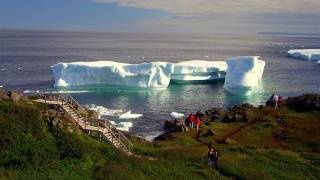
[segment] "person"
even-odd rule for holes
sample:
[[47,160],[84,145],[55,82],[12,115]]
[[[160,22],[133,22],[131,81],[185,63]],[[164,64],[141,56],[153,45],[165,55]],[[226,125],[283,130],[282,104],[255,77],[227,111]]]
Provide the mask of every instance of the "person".
[[277,109],[278,108],[278,104],[279,96],[274,93],[273,96],[272,101],[273,99],[273,108]]
[[208,156],[208,165],[211,167],[213,167],[214,163],[214,149],[212,147],[209,149]]
[[201,123],[200,117],[197,116],[196,119],[195,124],[196,122],[196,128],[198,134],[199,130]]
[[213,165],[214,167],[218,167],[218,162],[219,158],[218,151],[215,150],[214,152],[213,159],[213,163],[214,161]]
[[211,147],[208,153],[208,165],[211,167],[217,167],[218,165],[218,158],[219,160],[218,156],[218,152],[216,150],[215,151],[213,147]]
[[190,129],[193,128],[195,121],[195,116],[192,114],[190,114],[188,118],[189,125]]

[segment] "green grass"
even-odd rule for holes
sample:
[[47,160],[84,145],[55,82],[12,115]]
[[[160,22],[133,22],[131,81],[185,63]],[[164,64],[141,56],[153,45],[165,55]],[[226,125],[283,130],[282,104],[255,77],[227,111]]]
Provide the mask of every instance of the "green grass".
[[[150,143],[133,137],[131,139],[134,143],[134,152],[139,155],[154,157],[156,160],[152,161],[142,158],[128,157],[119,152],[108,143],[100,141],[76,129],[72,124],[67,116],[63,116],[65,124],[63,128],[51,127],[45,118],[41,117],[41,111],[47,110],[48,106],[29,102],[14,103],[9,101],[0,101],[0,179],[142,179],[282,179],[320,179],[320,130],[320,112],[299,113],[283,107],[277,113],[268,108],[256,109],[249,111],[249,122],[256,122],[245,127],[229,138],[233,140],[231,144],[217,143],[218,140],[237,130],[245,124],[245,122],[223,123],[219,120],[202,126],[199,139],[197,139],[195,129],[185,133],[171,133],[172,139]],[[220,152],[220,164],[217,170],[210,168],[206,165],[207,145],[213,143],[215,148]],[[282,141],[274,139],[274,132],[281,128],[288,134],[289,138]],[[202,137],[210,128],[218,134],[216,136]],[[278,116],[284,117],[285,125],[280,127],[276,121]]]

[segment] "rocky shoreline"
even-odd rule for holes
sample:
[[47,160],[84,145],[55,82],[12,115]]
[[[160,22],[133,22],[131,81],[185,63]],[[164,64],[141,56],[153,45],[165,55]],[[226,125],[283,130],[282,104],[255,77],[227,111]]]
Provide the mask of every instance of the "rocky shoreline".
[[[248,112],[253,109],[272,108],[265,105],[261,105],[257,107],[247,103],[239,104],[227,109],[226,108],[214,107],[205,111],[205,113],[201,113],[202,115],[202,121],[205,125],[209,125],[211,123],[218,122],[225,123],[240,122],[244,122],[244,123],[248,122]],[[312,93],[308,93],[299,96],[293,97],[289,97],[285,99],[279,104],[279,108],[283,107],[287,107],[296,111],[299,112],[320,111],[320,94]],[[164,133],[156,137],[155,136],[155,141],[161,141],[171,139],[173,138],[171,134],[174,133],[183,132],[185,124],[181,121],[175,120],[166,120],[164,123]],[[210,129],[204,136],[212,136],[217,135],[215,131]],[[278,138],[282,138],[281,133],[277,133],[280,134]],[[183,122],[188,121],[185,119],[183,119]]]

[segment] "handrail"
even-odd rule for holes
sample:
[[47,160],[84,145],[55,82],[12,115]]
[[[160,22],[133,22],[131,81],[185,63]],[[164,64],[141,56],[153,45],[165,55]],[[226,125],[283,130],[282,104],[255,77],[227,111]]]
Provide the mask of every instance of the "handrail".
[[[63,107],[63,102],[67,103],[80,117],[84,117],[83,116],[79,110],[79,107],[85,114],[85,130],[86,128],[86,127],[88,119],[88,113],[72,96],[68,94],[63,94],[63,95],[56,93],[45,93],[45,99],[47,94],[48,96],[50,101],[51,97],[55,100],[62,101],[62,105]],[[111,123],[108,120],[104,119],[97,119],[98,122],[103,122],[102,124],[107,128],[112,135],[112,137],[117,139],[122,146],[130,152],[131,151],[131,147],[133,147],[133,143],[120,131]],[[99,131],[100,124],[98,124],[98,128],[97,126],[98,131],[103,133],[103,131]],[[76,108],[74,108],[73,103],[78,107]],[[124,144],[127,143],[128,145]],[[124,140],[125,142],[122,141]]]
[[[95,119],[98,121],[103,122],[103,126],[104,124],[105,128],[107,128],[114,138],[118,139],[118,140],[125,148],[129,150],[129,152],[131,151],[131,147],[133,147],[133,143],[120,131],[111,123],[108,120],[104,119]],[[127,144],[128,142],[128,147],[124,144],[123,139]]]

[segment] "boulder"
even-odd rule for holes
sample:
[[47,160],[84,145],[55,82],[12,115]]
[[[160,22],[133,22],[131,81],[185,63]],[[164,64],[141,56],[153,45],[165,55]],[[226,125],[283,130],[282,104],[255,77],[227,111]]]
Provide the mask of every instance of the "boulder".
[[209,137],[217,135],[218,134],[214,131],[210,129],[207,131],[208,132],[204,134],[203,137]]
[[2,89],[0,89],[0,100],[8,100],[9,98],[9,97],[6,91]]
[[318,94],[308,93],[310,94],[305,94],[301,96],[293,97],[289,97],[286,101],[287,106],[297,111],[303,112],[310,111],[320,111],[320,95]]
[[8,98],[14,102],[16,102],[27,99],[24,97],[22,93],[15,91],[8,91],[7,95],[10,97]]

